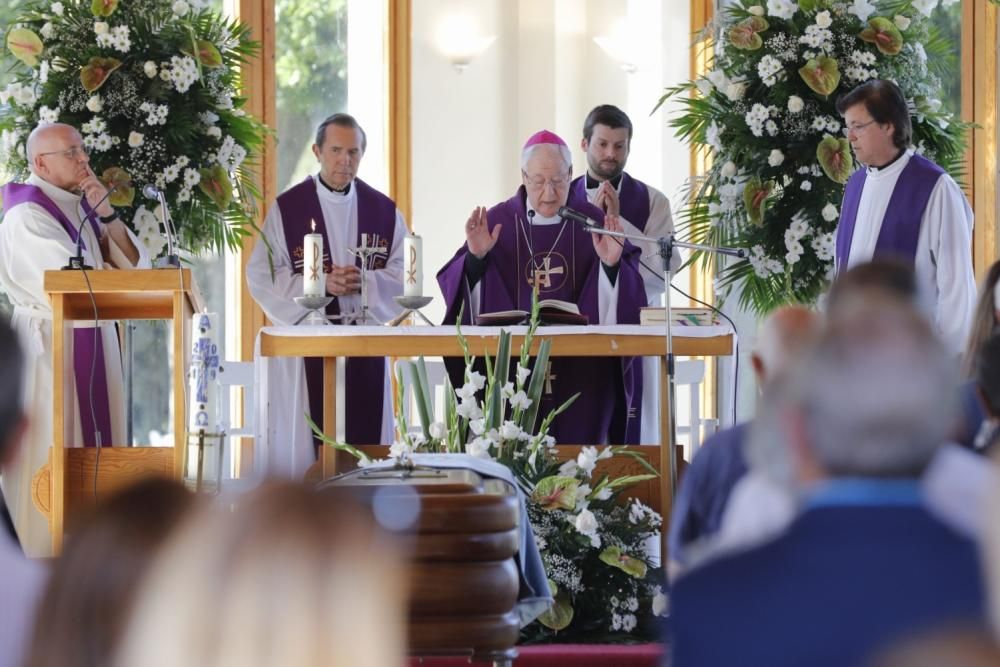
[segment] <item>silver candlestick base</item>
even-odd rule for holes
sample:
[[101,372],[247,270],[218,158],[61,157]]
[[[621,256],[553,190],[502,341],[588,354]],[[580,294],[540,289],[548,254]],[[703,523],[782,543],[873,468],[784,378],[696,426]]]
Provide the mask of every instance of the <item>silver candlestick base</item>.
[[404,308],[404,311],[388,323],[387,326],[398,326],[408,318],[410,314],[415,314],[428,325],[433,326],[433,324],[419,309],[429,304],[433,299],[433,297],[427,296],[397,296],[393,298],[397,304]]
[[303,323],[306,325],[328,325],[329,322],[325,312],[326,307],[331,303],[334,297],[330,296],[307,295],[303,296],[294,297],[294,302],[308,311],[295,321],[294,326]]

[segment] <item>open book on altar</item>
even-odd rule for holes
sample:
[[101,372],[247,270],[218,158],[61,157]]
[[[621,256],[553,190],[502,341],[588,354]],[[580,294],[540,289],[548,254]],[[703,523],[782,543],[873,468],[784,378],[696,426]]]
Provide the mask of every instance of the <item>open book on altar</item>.
[[[554,299],[539,300],[539,319],[542,324],[573,325],[585,325],[589,323],[589,318],[585,315],[581,314],[577,305],[573,303]],[[476,319],[477,325],[490,326],[498,326],[524,324],[529,323],[531,312],[523,310],[509,310],[486,313],[480,313]]]

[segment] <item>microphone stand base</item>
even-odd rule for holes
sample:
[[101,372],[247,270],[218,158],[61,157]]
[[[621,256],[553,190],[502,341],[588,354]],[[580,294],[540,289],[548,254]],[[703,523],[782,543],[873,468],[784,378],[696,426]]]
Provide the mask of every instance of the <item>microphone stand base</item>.
[[85,263],[84,259],[78,256],[76,257],[72,257],[68,260],[68,264],[60,269],[66,271],[75,270],[93,270],[93,267]]
[[181,263],[177,254],[170,254],[156,260],[154,264],[154,268],[181,268]]

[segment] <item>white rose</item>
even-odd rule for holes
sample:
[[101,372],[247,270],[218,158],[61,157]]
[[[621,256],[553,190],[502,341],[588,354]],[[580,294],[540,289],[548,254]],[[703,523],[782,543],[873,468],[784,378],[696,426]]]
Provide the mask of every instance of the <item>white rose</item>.
[[901,15],[895,15],[893,20],[896,26],[899,30],[903,31],[907,30],[911,23],[911,19],[905,16]]
[[575,520],[574,525],[579,532],[585,535],[592,535],[597,531],[598,525],[595,515],[589,510],[585,509],[578,514]]
[[721,167],[721,175],[726,178],[733,178],[737,172],[737,168],[734,162],[728,161]]
[[828,222],[832,222],[838,218],[839,214],[837,207],[833,203],[829,203],[822,209],[821,214],[824,220]]
[[172,10],[175,15],[179,16],[183,16],[189,12],[190,8],[188,4],[185,0],[176,0],[172,6]]
[[155,62],[151,61],[146,61],[143,66],[144,74],[149,78],[154,78],[157,76],[158,70]]
[[726,89],[726,96],[731,101],[739,101],[744,97],[748,84],[745,82],[732,82]]
[[729,80],[722,69],[714,69],[706,75],[709,81],[718,89],[723,90],[728,86]]
[[94,25],[94,30],[95,34],[100,35],[107,34],[109,31],[109,27],[108,23],[104,22],[96,22]]
[[773,167],[776,167],[782,164],[785,158],[781,150],[777,149],[773,149],[770,153],[768,159],[768,164]]
[[758,5],[754,5],[748,9],[749,13],[755,16],[764,16],[764,8]]
[[711,82],[704,78],[700,78],[695,81],[695,86],[703,97],[707,97],[711,93],[713,86]]
[[804,103],[801,97],[793,95],[789,97],[787,105],[789,112],[793,113],[797,113],[801,112],[804,107]]
[[832,24],[832,20],[829,11],[821,11],[816,14],[816,25],[821,28],[828,28]]
[[128,138],[128,142],[129,146],[134,148],[142,145],[144,140],[144,134],[134,131],[129,134]]
[[93,95],[89,97],[86,103],[86,108],[90,111],[94,113],[100,112],[103,108],[103,103],[100,95]]

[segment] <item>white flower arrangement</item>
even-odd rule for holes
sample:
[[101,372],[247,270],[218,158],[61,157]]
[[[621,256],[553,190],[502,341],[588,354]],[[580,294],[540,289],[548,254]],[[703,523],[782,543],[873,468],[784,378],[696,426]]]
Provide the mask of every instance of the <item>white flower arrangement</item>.
[[[669,122],[679,136],[697,149],[708,148],[713,162],[705,177],[692,184],[688,207],[679,213],[680,225],[699,243],[747,248],[748,258],[721,266],[717,280],[723,300],[731,287],[739,284],[741,304],[762,314],[785,302],[812,303],[826,287],[833,270],[833,236],[839,217],[838,206],[855,163],[834,101],[856,85],[874,78],[891,79],[900,85],[910,103],[916,148],[952,173],[960,172],[967,124],[945,113],[941,106],[943,68],[942,45],[928,19],[939,0],[888,1],[846,0],[741,0],[722,11],[704,33],[715,56],[705,77],[667,90],[660,102],[677,101],[682,111]],[[808,232],[786,234],[795,220],[807,223]],[[745,84],[738,97],[727,93],[733,80]]]
[[[242,110],[245,100],[238,93],[239,66],[259,51],[246,26],[223,18],[208,9],[206,0],[120,0],[50,2],[38,0],[28,3],[7,31],[5,58],[16,79],[0,93],[0,156],[16,179],[28,175],[23,146],[29,132],[37,123],[62,122],[78,127],[91,154],[91,166],[106,185],[118,184],[111,200],[138,234],[149,220],[136,197],[136,188],[151,182],[163,189],[178,231],[180,247],[193,252],[236,246],[254,223],[258,193],[245,162],[257,159],[266,129]],[[214,131],[205,132],[205,117],[211,117]]]

